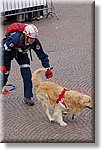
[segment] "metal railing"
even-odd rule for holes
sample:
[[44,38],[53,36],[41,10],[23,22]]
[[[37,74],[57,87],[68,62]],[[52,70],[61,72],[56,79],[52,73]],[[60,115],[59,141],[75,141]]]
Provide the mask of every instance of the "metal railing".
[[47,0],[1,0],[3,1],[2,4],[2,9],[1,14],[2,20],[7,20],[8,18],[15,19],[20,21],[19,17],[20,18],[22,17],[21,21],[26,21],[33,20],[35,18],[43,17],[42,18],[45,16],[47,19],[49,15],[53,16],[54,15],[59,19],[58,15],[57,14],[53,5],[52,0],[48,4]]

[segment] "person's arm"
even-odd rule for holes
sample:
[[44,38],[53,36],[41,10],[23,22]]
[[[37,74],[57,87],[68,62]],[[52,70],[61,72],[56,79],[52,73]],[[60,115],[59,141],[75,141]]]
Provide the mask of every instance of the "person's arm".
[[43,50],[42,46],[39,40],[37,39],[36,38],[35,44],[32,46],[34,46],[34,50],[37,55],[37,56],[39,59],[40,61],[41,59],[42,66],[45,68],[50,68],[50,66],[48,56]]
[[38,57],[41,61],[42,62],[42,66],[45,68],[47,68],[46,72],[45,73],[45,77],[48,79],[53,77],[53,74],[51,70],[53,69],[51,68],[50,67],[48,56],[43,50],[42,46],[38,39],[36,39],[35,43],[33,45],[32,50],[33,48]]
[[3,46],[5,50],[10,51],[10,49],[14,49],[16,46],[17,48],[17,46],[20,41],[20,39],[21,33],[17,32],[13,32],[15,33],[11,33],[11,35],[4,39],[3,42]]

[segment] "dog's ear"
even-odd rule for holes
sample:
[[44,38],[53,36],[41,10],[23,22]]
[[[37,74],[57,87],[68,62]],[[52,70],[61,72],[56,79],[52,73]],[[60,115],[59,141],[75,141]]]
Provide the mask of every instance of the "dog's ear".
[[89,101],[87,100],[89,100],[87,95],[83,95],[81,99],[80,98],[80,103],[83,107],[85,105],[83,104]]
[[80,105],[83,106],[83,102],[84,102],[82,98],[80,101]]

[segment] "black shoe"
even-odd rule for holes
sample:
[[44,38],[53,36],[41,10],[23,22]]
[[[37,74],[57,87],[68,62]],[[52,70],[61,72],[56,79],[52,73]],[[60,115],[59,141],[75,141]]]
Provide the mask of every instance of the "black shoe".
[[30,106],[33,106],[34,104],[34,99],[32,97],[26,98],[28,97],[24,97],[24,102]]

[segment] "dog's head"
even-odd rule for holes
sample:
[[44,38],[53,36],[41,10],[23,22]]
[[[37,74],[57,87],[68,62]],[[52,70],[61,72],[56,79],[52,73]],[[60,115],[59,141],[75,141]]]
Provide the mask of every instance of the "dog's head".
[[81,106],[85,108],[86,107],[90,109],[92,109],[94,107],[93,102],[90,96],[86,95],[83,95],[83,97],[80,102]]

